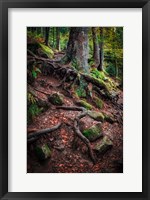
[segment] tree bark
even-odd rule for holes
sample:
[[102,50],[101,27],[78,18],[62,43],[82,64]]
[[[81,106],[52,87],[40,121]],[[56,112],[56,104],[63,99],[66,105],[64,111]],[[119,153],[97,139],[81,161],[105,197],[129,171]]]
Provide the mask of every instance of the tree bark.
[[100,63],[97,69],[100,71],[103,71],[103,64],[104,56],[103,47],[104,45],[103,38],[104,40],[103,36],[104,38],[103,31],[103,27],[100,27],[100,45],[99,43],[100,49]]
[[49,27],[45,27],[45,43],[48,47],[49,37],[49,30],[50,28]]
[[85,72],[89,72],[88,59],[88,28],[86,27],[71,27],[69,39],[67,47],[66,58],[67,62],[71,62],[72,61],[76,63],[76,66],[77,70]]
[[93,27],[92,28],[93,43],[93,56],[95,64],[97,67],[99,65],[100,61],[99,51],[99,47],[97,35],[97,28]]

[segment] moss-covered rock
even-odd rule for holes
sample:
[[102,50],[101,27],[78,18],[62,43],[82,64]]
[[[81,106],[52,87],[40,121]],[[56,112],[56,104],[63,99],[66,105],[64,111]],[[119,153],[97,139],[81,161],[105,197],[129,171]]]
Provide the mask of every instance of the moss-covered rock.
[[93,97],[93,101],[97,108],[103,109],[101,108],[103,108],[103,104],[104,104],[102,100],[101,99],[97,97]]
[[88,111],[88,115],[92,118],[97,121],[99,121],[103,122],[105,118],[103,114],[104,113],[93,111]]
[[64,101],[63,103],[63,95],[58,93],[53,93],[53,94],[49,96],[49,101],[54,105],[59,105],[59,106],[63,105]]
[[97,144],[96,145],[94,148],[94,149],[98,154],[102,154],[106,152],[108,150],[113,146],[113,142],[110,140],[108,136],[104,136],[102,140]]
[[94,125],[87,129],[83,130],[83,135],[91,141],[95,141],[97,139],[102,136],[102,130],[101,123],[97,123],[99,124]]
[[84,100],[80,100],[75,102],[76,104],[77,105],[85,108],[89,110],[90,110],[94,107],[92,105],[88,103]]
[[115,118],[114,120],[113,116],[103,113],[105,121],[106,121],[112,124],[115,122]]
[[35,151],[36,154],[39,160],[44,160],[50,157],[51,157],[51,151],[47,144],[42,144],[44,145],[40,145],[36,146]]
[[53,50],[49,47],[41,43],[39,43],[39,44],[41,48],[42,53],[46,54],[48,56],[46,57],[53,58],[54,54]]

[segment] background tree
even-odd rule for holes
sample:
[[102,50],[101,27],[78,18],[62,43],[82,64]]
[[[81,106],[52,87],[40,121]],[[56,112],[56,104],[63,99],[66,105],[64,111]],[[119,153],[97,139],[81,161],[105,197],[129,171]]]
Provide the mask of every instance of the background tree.
[[93,58],[96,66],[98,66],[100,62],[99,50],[99,46],[97,34],[97,28],[96,27],[92,27],[92,31],[93,43]]
[[99,54],[99,58],[100,62],[98,68],[96,68],[100,71],[103,71],[103,67],[104,55],[104,49],[103,51],[104,45],[104,38],[103,27],[101,27],[99,28],[100,34],[100,38],[99,49],[100,47]]
[[45,27],[45,43],[48,47],[49,37],[49,33],[50,27]]
[[59,52],[60,50],[60,31],[59,27],[56,27],[56,48]]

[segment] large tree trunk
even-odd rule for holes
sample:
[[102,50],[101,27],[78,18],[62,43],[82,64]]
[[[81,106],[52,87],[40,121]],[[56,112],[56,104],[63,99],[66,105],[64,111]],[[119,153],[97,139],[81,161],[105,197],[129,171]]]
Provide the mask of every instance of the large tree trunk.
[[59,27],[56,27],[56,49],[60,51],[60,32]]
[[97,28],[93,27],[92,28],[93,43],[93,56],[95,63],[96,66],[98,66],[100,62],[99,49],[99,47],[97,35]]
[[100,71],[103,71],[103,65],[104,55],[103,48],[104,44],[103,39],[104,35],[103,34],[103,29],[104,28],[100,27],[100,45],[99,43],[100,49],[100,63],[97,69]]
[[50,28],[48,27],[46,27],[45,30],[45,43],[48,47],[49,37],[49,32]]
[[88,59],[88,28],[86,27],[72,27],[70,31],[69,41],[68,42],[66,56],[66,62],[72,62],[76,63],[76,65],[75,67],[79,70],[85,72],[89,72]]

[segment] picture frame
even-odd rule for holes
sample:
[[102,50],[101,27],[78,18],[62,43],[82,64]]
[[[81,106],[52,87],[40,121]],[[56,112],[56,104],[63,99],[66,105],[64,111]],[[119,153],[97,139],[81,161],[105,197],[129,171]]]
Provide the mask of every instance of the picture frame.
[[[4,0],[6,1],[1,0],[0,5],[0,10],[1,16],[0,20],[1,32],[0,30],[1,43],[0,56],[1,54],[0,63],[0,103],[0,108],[1,112],[0,119],[0,125],[1,129],[0,138],[0,168],[1,166],[0,175],[0,198],[3,199],[60,199],[84,199],[82,198],[95,199],[97,198],[102,199],[112,199],[116,198],[123,199],[146,199],[150,199],[150,193],[148,189],[149,185],[150,177],[150,148],[148,144],[149,140],[149,134],[150,128],[149,124],[150,116],[150,107],[148,103],[150,100],[150,86],[149,88],[150,80],[149,78],[150,74],[149,66],[150,68],[149,56],[150,40],[149,42],[150,27],[149,23],[150,17],[150,2],[147,0],[132,0],[129,2],[126,0],[99,0],[95,1],[89,0],[80,0],[82,1],[74,0],[70,1],[60,0],[55,1],[51,0],[43,0],[45,1],[37,0]],[[142,192],[111,192],[107,193],[103,192],[87,192],[89,193],[81,192],[58,192],[60,193],[52,192],[9,192],[8,189],[8,130],[8,120],[9,116],[8,113],[9,109],[8,104],[9,97],[8,90],[9,92],[8,83],[8,41],[8,8],[142,8],[142,167]]]

